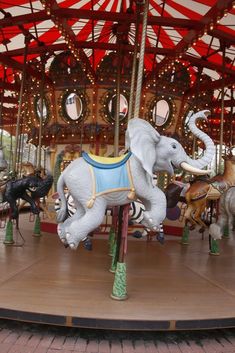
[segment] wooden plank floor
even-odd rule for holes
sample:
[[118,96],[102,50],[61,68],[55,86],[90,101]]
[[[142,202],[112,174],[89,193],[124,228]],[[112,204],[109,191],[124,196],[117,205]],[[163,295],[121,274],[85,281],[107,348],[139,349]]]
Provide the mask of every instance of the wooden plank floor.
[[[181,246],[177,237],[167,237],[164,246],[156,241],[149,242],[131,239],[128,243],[127,268],[127,286],[129,298],[123,302],[115,301],[110,298],[114,275],[108,271],[111,259],[108,255],[108,245],[106,239],[93,238],[93,248],[92,252],[86,251],[81,245],[76,252],[64,248],[57,235],[45,233],[39,238],[32,237],[32,233],[34,224],[29,222],[27,215],[22,215],[20,229],[26,240],[24,247],[5,246],[3,242],[5,231],[1,229],[0,264],[0,317],[28,321],[50,323],[61,325],[105,328],[140,329],[150,330],[154,329],[169,330],[193,328],[235,327],[235,246],[233,239],[220,241],[221,256],[208,256],[208,239],[202,240],[199,234],[194,233],[190,246]],[[19,243],[21,238],[14,238]]]

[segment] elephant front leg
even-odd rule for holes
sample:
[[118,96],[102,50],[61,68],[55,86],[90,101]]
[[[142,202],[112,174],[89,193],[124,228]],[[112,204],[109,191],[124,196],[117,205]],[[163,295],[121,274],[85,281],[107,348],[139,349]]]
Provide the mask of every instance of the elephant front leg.
[[57,228],[57,233],[61,241],[65,246],[66,247],[68,246],[66,238],[66,235],[64,225],[63,223],[58,223]]
[[166,216],[166,199],[165,195],[161,190],[157,188],[153,188],[149,193],[149,198],[147,199],[146,197],[142,199],[143,202],[146,210],[144,213],[143,219],[141,223],[146,227],[151,229],[152,230],[157,231],[158,228],[165,218]]

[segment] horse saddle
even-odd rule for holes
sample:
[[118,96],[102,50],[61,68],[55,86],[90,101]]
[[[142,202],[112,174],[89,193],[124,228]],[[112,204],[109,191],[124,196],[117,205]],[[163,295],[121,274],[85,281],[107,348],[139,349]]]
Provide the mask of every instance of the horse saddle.
[[219,181],[215,181],[210,184],[213,186],[214,190],[215,189],[221,194],[225,192],[231,185],[225,181],[223,180]]
[[89,164],[91,175],[92,175],[93,185],[92,199],[88,203],[88,207],[92,207],[93,203],[97,195],[106,194],[118,191],[132,191],[128,197],[131,199],[135,197],[134,190],[131,173],[129,166],[129,159],[131,155],[131,151],[119,157],[103,157],[97,156],[83,152],[81,157]]

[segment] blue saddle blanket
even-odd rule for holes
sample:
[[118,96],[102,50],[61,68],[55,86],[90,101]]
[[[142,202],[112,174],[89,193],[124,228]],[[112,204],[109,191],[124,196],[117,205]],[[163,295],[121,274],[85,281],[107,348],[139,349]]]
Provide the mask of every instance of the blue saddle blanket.
[[131,190],[131,184],[127,165],[127,161],[132,153],[128,153],[120,162],[116,163],[112,163],[106,164],[95,161],[87,154],[83,152],[82,156],[86,162],[90,164],[94,174],[96,188],[95,193],[96,195],[100,193],[105,193],[122,190]]

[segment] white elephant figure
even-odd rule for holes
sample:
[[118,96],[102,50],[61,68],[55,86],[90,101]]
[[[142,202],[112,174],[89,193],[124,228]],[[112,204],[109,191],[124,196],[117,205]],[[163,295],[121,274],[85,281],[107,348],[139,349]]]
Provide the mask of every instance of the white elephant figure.
[[219,215],[218,219],[216,223],[212,223],[209,228],[209,234],[215,239],[221,239],[224,234],[223,233],[226,227],[228,227],[228,235],[232,234],[234,224],[235,214],[235,186],[229,188],[226,192],[224,192],[220,198],[219,205]]
[[[106,208],[130,203],[135,199],[142,201],[145,207],[143,223],[146,227],[155,230],[162,222],[166,215],[166,198],[163,192],[157,187],[153,185],[153,173],[165,171],[172,175],[175,168],[181,168],[194,174],[207,174],[209,170],[201,170],[212,161],[215,150],[214,144],[210,137],[196,127],[195,121],[199,118],[205,119],[209,111],[205,110],[194,114],[190,113],[188,126],[194,135],[202,140],[206,147],[203,157],[196,160],[191,159],[186,153],[180,143],[175,139],[160,135],[147,121],[135,117],[129,121],[126,133],[126,147],[129,151],[124,157],[125,164],[120,165],[116,159],[121,157],[112,158],[114,165],[98,163],[97,158],[101,158],[103,162],[110,163],[110,158],[91,156],[86,154],[70,163],[60,175],[57,185],[57,191],[61,200],[61,208],[57,215],[58,227],[58,234],[61,240],[65,245],[69,245],[71,249],[76,249],[80,241],[84,240],[90,232],[100,226],[104,217]],[[64,193],[65,185],[74,199],[77,211],[73,216],[67,218],[66,199]],[[114,183],[117,179],[121,182],[118,186]],[[126,169],[121,171],[122,167]]]

